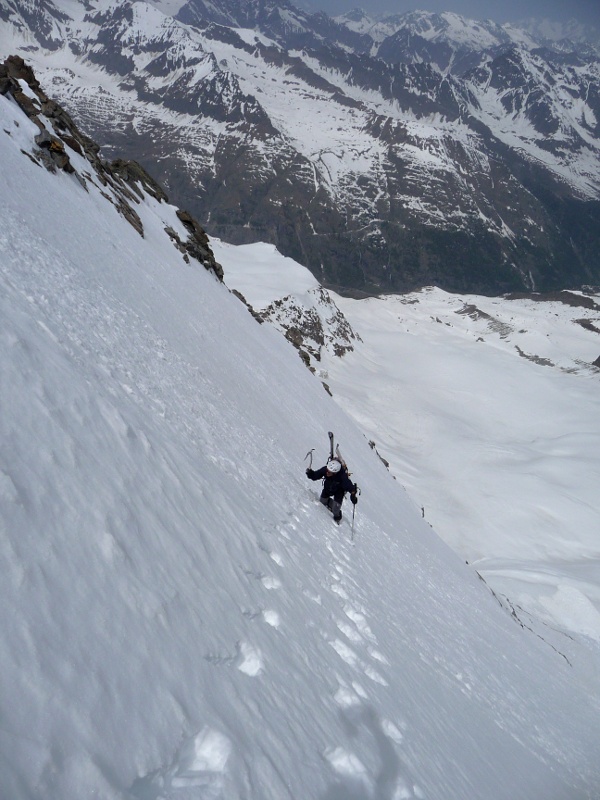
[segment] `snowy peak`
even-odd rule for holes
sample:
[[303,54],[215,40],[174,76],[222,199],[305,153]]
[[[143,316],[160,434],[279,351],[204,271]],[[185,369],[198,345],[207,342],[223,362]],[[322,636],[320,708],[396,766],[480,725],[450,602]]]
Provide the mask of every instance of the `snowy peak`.
[[[486,54],[511,45],[515,42],[509,31],[504,27],[489,20],[483,21],[472,20],[451,12],[438,14],[415,11],[396,19],[394,33],[388,36],[379,46],[377,50],[378,56],[391,63],[401,62],[411,63],[417,60],[426,61],[435,64],[442,72],[460,75],[479,63]],[[528,38],[527,45],[535,46],[534,39]]]
[[386,38],[394,34],[401,26],[404,18],[403,14],[393,15],[375,19],[362,9],[355,9],[351,11],[335,17],[335,21],[362,35],[368,36],[372,43],[378,44]]
[[490,21],[476,21],[451,12],[435,13],[416,11],[403,15],[401,28],[409,33],[431,41],[443,39],[449,42],[466,44],[473,49],[483,50],[491,48],[505,41],[509,38],[501,26]]
[[[144,2],[125,2],[116,11],[110,7],[88,16],[87,21],[93,27],[89,30],[87,42],[90,62],[98,65],[112,74],[129,79],[124,82],[125,88],[136,93],[144,102],[162,106],[178,114],[202,115],[219,122],[226,122],[235,128],[256,127],[265,135],[274,134],[274,129],[256,98],[243,92],[234,73],[219,66],[213,53],[204,49],[200,38],[184,25]],[[236,45],[245,47],[242,39],[233,34]],[[219,38],[218,28],[212,35]],[[223,36],[230,29],[222,28]]]
[[558,50],[562,50],[566,48],[574,49],[588,44],[597,54],[600,50],[600,30],[573,19],[567,22],[558,22],[545,19],[529,19],[521,21],[516,27],[528,32],[539,41],[551,45]]
[[358,7],[334,18],[338,21],[349,26],[354,25],[358,27],[366,25],[373,25],[373,19],[369,17],[366,11],[362,8]]
[[374,44],[372,52],[390,63],[412,63],[424,61],[434,64],[442,71],[460,75],[477,64],[489,54],[493,55],[504,49],[517,45],[530,50],[546,45],[558,52],[582,50],[589,55],[594,55],[593,49],[585,48],[583,44],[597,39],[593,32],[584,37],[581,25],[553,26],[532,21],[519,25],[495,23],[491,20],[472,19],[453,12],[438,13],[422,11],[386,16],[376,21],[359,10],[336,18],[340,23],[369,36]]

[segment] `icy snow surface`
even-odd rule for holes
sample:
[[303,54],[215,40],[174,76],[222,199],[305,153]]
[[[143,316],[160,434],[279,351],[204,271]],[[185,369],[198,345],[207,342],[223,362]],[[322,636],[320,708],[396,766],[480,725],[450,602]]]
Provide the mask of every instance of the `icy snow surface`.
[[[600,544],[598,539],[600,466],[600,401],[597,396],[600,370],[591,365],[600,354],[600,296],[591,297],[597,308],[573,307],[563,303],[451,295],[435,288],[413,294],[356,301],[334,295],[335,301],[361,339],[343,359],[325,355],[319,372],[339,401],[391,465],[391,469],[437,532],[459,553],[479,570],[494,588],[539,617],[571,633],[580,633],[600,643]],[[290,260],[271,252],[248,263],[228,256],[219,242],[214,244],[226,268],[226,280],[231,286],[245,285],[251,275],[256,309],[288,293],[301,298],[308,278],[299,279],[297,267],[289,268]]]
[[[103,196],[104,189],[88,174],[85,189],[75,175],[51,174],[28,158],[37,129],[4,95],[0,99],[0,284],[0,599],[4,620],[0,649],[0,797],[12,800],[217,800],[398,800],[406,798],[489,800],[592,800],[599,786],[597,667],[577,641],[540,626],[535,632],[519,624],[474,572],[439,539],[397,481],[392,479],[355,424],[328,395],[277,331],[257,323],[235,296],[199,265],[186,264],[164,231],[166,225],[182,231],[172,207],[148,199],[136,206],[145,226],[143,240]],[[314,446],[316,461],[325,459],[328,429],[334,429],[362,490],[352,541],[349,510],[339,528],[317,500],[319,485],[306,481],[304,455]],[[69,153],[80,175],[91,172],[86,161]],[[471,487],[463,499],[467,522],[469,501],[478,502]]]

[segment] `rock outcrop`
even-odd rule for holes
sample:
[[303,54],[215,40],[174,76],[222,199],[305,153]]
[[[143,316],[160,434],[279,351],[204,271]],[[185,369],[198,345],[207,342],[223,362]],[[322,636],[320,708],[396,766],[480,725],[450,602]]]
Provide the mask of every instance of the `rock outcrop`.
[[[63,171],[76,177],[84,189],[91,173],[74,168],[71,153],[84,157],[97,179],[106,190],[105,196],[140,235],[144,235],[143,224],[135,208],[147,195],[160,202],[168,202],[167,194],[139,163],[133,161],[118,159],[108,162],[101,158],[99,145],[81,132],[69,114],[56,102],[44,93],[31,67],[20,56],[9,56],[0,66],[0,94],[10,96],[39,130],[32,143],[32,149],[24,154],[51,172]],[[185,260],[195,259],[222,280],[224,271],[216,261],[205,232],[196,220],[186,211],[178,210],[177,215],[189,235],[185,241],[172,229],[166,229],[174,244],[184,255]]]

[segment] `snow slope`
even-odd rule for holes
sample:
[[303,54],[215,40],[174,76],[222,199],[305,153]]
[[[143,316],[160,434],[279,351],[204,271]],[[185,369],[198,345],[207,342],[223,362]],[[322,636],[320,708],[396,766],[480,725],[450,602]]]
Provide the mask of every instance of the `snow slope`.
[[[600,783],[597,730],[598,694],[594,676],[583,668],[577,643],[548,630],[538,635],[518,624],[478,577],[441,542],[350,420],[277,332],[257,322],[212,274],[182,261],[163,228],[179,226],[174,208],[147,198],[138,207],[146,231],[143,240],[105,198],[92,176],[85,190],[75,175],[51,174],[28,158],[36,128],[6,96],[0,98],[1,227],[0,232],[0,519],[3,627],[0,651],[3,685],[0,710],[0,794],[3,798],[185,800],[242,799],[397,800],[404,798],[491,800],[594,798]],[[353,542],[349,523],[334,527],[303,473],[305,452],[313,446],[324,459],[327,429],[335,430],[362,489]],[[71,152],[71,162],[81,174],[88,164]]]
[[[600,297],[570,293],[543,301],[453,295],[433,288],[412,294],[357,300],[334,296],[334,301],[360,338],[354,341],[354,350],[341,359],[324,350],[317,369],[337,399],[390,464],[392,471],[446,542],[482,573],[493,588],[540,618],[570,634],[581,634],[595,652],[600,641],[600,554],[597,537],[600,430],[597,423],[600,413],[597,389],[600,372],[593,364],[600,352]],[[282,297],[292,295],[300,305],[307,303],[305,287],[310,277],[276,254],[255,255],[251,269],[243,258],[233,258],[223,244],[215,243],[216,251],[226,267],[225,281],[232,287],[246,289],[251,305],[259,311]]]
[[598,369],[591,366],[600,351],[599,333],[575,323],[578,319],[599,321],[600,312],[562,304],[449,295],[437,289],[412,295],[355,303],[339,298],[339,304],[366,343],[341,362],[333,360],[324,365],[335,394],[367,430],[393,465],[393,470],[443,538],[479,570],[494,587],[528,609],[568,631],[583,633],[600,643],[600,553],[597,536],[599,511],[597,488],[600,479]]

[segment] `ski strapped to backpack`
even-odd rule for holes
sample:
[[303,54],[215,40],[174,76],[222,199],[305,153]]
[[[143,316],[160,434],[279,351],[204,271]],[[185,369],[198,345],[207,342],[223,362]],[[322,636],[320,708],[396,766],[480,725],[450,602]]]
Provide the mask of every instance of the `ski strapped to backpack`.
[[349,475],[351,474],[348,469],[347,465],[342,455],[338,444],[334,444],[334,435],[332,431],[328,432],[330,444],[330,451],[328,461],[336,460],[340,462],[344,471]]
[[[336,460],[340,462],[344,471],[345,471],[349,478],[351,474],[349,471],[347,464],[340,451],[339,444],[334,444],[334,433],[330,431],[328,432],[330,447],[329,460]],[[351,539],[354,540],[354,529],[356,509],[356,503],[353,501],[352,510],[352,516]],[[357,484],[355,484],[356,488],[355,494],[360,495],[361,491]]]
[[[328,463],[333,460],[337,461],[341,464],[342,468],[349,478],[352,473],[349,472],[347,464],[340,451],[339,444],[335,444],[333,432],[329,431],[328,433],[329,441],[329,452],[327,460]],[[304,460],[309,460],[309,469],[312,469],[313,455],[315,448],[311,448],[307,453]],[[356,494],[360,495],[362,490],[356,485]]]

